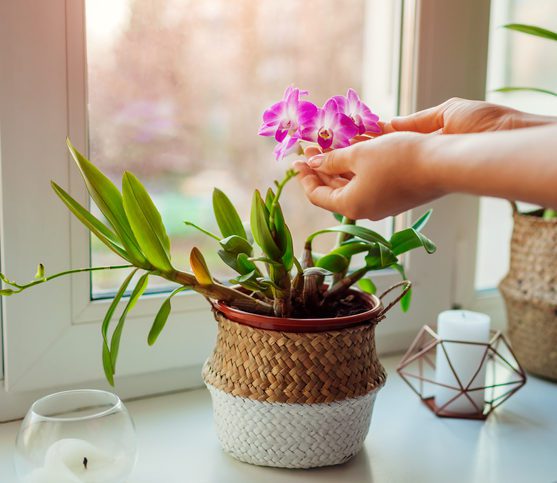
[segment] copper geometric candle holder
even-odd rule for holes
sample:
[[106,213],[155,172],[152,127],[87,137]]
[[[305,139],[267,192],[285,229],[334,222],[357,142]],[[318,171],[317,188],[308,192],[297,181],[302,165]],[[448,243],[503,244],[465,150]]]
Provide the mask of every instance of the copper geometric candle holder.
[[[397,372],[428,408],[440,417],[471,419],[485,420],[494,409],[505,401],[520,389],[526,382],[526,375],[515,356],[509,344],[500,331],[491,332],[491,338],[488,343],[458,341],[440,338],[438,334],[427,325],[422,328],[399,364],[397,368]],[[455,370],[445,345],[449,343],[482,346],[486,348],[472,381],[486,363],[486,381],[484,386],[472,388],[464,385]],[[436,351],[442,351],[441,356],[446,358],[456,382],[455,386],[437,383],[435,373]],[[467,398],[477,411],[464,413],[451,411],[446,408],[459,397]],[[440,407],[436,406],[434,394],[437,385],[454,391],[456,395]],[[483,407],[479,407],[470,396],[475,391],[485,391],[485,401]]]

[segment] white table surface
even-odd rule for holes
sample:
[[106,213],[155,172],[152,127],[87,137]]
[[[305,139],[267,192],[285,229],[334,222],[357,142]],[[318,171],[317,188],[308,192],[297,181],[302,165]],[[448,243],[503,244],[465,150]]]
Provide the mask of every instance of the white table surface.
[[[378,397],[364,450],[351,461],[341,466],[311,470],[286,470],[258,467],[238,462],[221,451],[213,428],[209,393],[202,389],[133,401],[126,404],[136,423],[139,442],[139,459],[130,483],[303,483],[307,482],[396,483],[476,482],[481,483],[557,483],[557,384],[530,377],[526,386],[495,411],[486,422],[436,418],[416,397],[393,370],[400,357],[386,357],[383,361],[390,375],[387,384]],[[12,463],[14,440],[20,422],[0,424],[0,483],[17,482]]]

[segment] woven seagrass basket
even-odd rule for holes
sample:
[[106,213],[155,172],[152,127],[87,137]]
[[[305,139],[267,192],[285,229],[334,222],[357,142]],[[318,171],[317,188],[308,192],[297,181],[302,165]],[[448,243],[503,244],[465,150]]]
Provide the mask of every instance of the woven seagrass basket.
[[404,292],[385,308],[380,300],[397,285],[388,290],[378,298],[358,293],[369,306],[368,310],[357,315],[327,319],[285,319],[248,314],[220,304],[215,305],[215,315],[218,325],[218,335],[214,352],[204,365],[203,378],[212,396],[215,425],[223,449],[239,460],[258,465],[291,468],[309,468],[343,463],[360,451],[369,428],[375,397],[385,382],[386,374],[377,357],[374,335],[375,326],[411,286],[404,281]]
[[505,300],[507,312],[509,336],[513,349],[521,363],[530,373],[557,381],[557,219],[544,220],[541,216],[541,210],[521,215],[513,202],[513,213],[514,225],[511,242],[511,256],[509,272],[501,282],[499,288]]

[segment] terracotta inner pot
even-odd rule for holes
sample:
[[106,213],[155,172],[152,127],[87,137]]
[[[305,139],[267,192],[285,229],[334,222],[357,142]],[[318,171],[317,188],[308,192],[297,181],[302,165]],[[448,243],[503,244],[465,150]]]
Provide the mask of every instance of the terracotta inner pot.
[[344,329],[350,327],[369,324],[378,322],[382,318],[383,306],[379,298],[374,295],[366,294],[358,290],[350,290],[350,293],[355,295],[370,308],[360,313],[346,316],[323,318],[283,318],[250,313],[238,309],[232,308],[221,302],[215,302],[215,309],[220,312],[230,320],[248,326],[261,329],[288,332],[321,332]]

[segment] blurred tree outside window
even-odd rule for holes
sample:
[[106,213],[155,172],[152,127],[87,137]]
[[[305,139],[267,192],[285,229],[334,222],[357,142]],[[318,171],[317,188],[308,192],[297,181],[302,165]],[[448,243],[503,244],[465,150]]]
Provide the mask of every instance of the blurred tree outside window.
[[[292,84],[309,90],[313,101],[321,102],[333,94],[344,94],[349,86],[361,91],[364,68],[365,0],[234,0],[86,0],[89,150],[89,157],[119,185],[123,170],[133,171],[152,193],[172,239],[172,255],[176,267],[187,267],[187,255],[193,245],[200,247],[215,272],[227,273],[215,250],[215,242],[183,224],[186,219],[216,230],[210,203],[213,186],[220,187],[239,206],[241,215],[247,218],[252,188],[265,189],[289,167],[289,160],[277,164],[273,157],[273,140],[259,137],[257,133],[263,108],[281,98],[285,87]],[[295,238],[296,249],[301,250],[304,236],[319,228],[333,225],[332,215],[308,204],[294,181],[282,201],[287,219]],[[92,279],[92,298],[113,293],[126,273],[96,272]],[[111,253],[92,238],[92,265],[104,265],[117,261]],[[376,229],[388,234],[390,221],[373,224]],[[151,285],[152,289],[164,290],[169,287]]]

